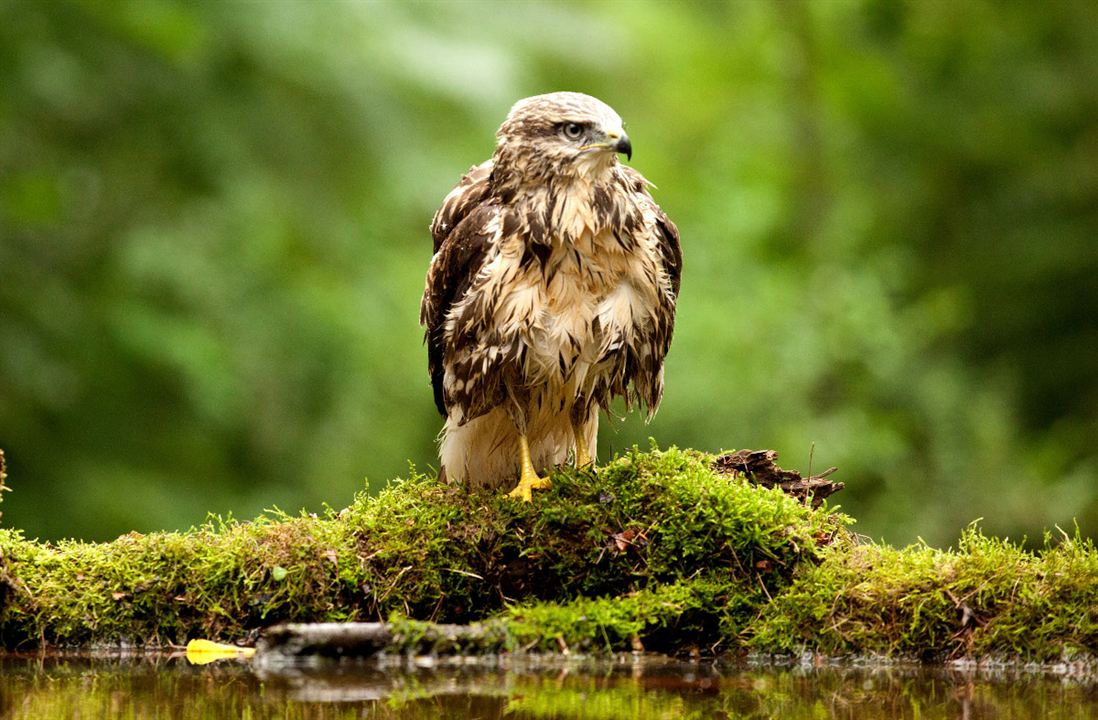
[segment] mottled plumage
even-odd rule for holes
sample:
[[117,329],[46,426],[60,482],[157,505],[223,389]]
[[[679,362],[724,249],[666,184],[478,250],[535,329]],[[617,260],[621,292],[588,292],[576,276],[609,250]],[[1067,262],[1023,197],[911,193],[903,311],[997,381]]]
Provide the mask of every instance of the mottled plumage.
[[619,116],[605,104],[585,94],[560,92],[518,101],[497,133],[498,142],[493,158],[471,169],[445,198],[431,225],[435,249],[421,306],[436,404],[446,421],[440,445],[441,466],[449,480],[474,485],[500,486],[522,473],[524,484],[532,473],[520,451],[528,445],[533,469],[564,463],[573,449],[578,463],[591,460],[586,449],[595,447],[599,408],[607,409],[615,396],[646,406],[650,416],[659,406],[663,388],[663,362],[671,340],[681,267],[678,231],[647,192],[648,182],[636,171],[618,162],[617,153],[632,153]]

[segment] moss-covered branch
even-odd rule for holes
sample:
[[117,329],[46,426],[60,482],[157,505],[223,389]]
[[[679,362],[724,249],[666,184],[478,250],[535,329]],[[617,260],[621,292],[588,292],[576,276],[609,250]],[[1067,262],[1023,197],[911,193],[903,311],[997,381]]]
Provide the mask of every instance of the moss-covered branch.
[[666,651],[869,652],[937,658],[969,654],[1007,654],[1044,661],[1080,651],[1098,653],[1098,554],[1091,543],[1068,538],[1035,554],[970,531],[954,551],[858,544],[844,528],[847,518],[825,509],[811,509],[782,493],[710,471],[713,455],[673,450],[629,453],[592,473],[567,471],[554,475],[554,488],[523,505],[490,493],[470,494],[422,475],[398,482],[376,497],[359,496],[348,509],[322,517],[272,515],[253,522],[212,522],[186,533],[130,534],[108,544],[32,542],[11,530],[0,530],[0,643],[9,648],[48,644],[179,643],[194,636],[246,641],[275,623],[394,619],[413,635],[416,621],[455,622],[488,621],[497,648],[543,650],[645,649]]

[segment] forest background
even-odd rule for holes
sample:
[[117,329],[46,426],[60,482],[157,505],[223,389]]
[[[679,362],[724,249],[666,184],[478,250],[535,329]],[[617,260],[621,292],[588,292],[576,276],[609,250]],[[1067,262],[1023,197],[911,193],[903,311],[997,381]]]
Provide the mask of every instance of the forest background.
[[434,440],[440,425],[429,388],[417,308],[432,245],[426,228],[441,199],[467,168],[491,155],[495,129],[515,99],[561,88],[593,93],[623,115],[635,149],[632,164],[657,185],[653,194],[681,229],[686,264],[663,405],[655,420],[604,418],[600,456],[649,441],[702,449],[775,448],[787,467],[818,470],[836,464],[848,488],[834,499],[858,519],[857,531],[895,543],[949,544],[977,517],[987,531],[1032,540],[1054,526],[1098,536],[1098,5],[1087,0],[1034,3],[829,1],[636,2],[42,2],[7,0],[0,5],[0,441],[10,464],[2,522],[33,537],[107,539],[125,531],[187,528],[214,512],[248,518],[271,506],[314,511],[346,505],[355,491],[436,463]]

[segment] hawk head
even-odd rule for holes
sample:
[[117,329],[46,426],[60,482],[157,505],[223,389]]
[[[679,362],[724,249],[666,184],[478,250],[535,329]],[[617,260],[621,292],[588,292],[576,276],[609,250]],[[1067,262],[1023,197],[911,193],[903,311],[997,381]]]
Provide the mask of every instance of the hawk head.
[[502,165],[529,181],[540,182],[550,175],[589,177],[603,173],[616,162],[616,153],[622,153],[631,159],[631,143],[624,130],[621,118],[612,108],[594,97],[574,92],[557,92],[527,98],[516,102],[497,134],[496,165]]

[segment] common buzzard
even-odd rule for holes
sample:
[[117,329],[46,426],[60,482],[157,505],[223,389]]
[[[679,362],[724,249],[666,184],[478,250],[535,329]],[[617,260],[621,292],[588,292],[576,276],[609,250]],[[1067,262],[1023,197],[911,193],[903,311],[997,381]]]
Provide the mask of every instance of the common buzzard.
[[499,129],[493,158],[471,169],[446,197],[431,223],[434,251],[421,304],[421,323],[426,326],[429,370],[437,408],[446,420],[440,443],[441,471],[448,480],[472,486],[500,486],[519,476],[511,495],[529,502],[532,490],[551,485],[537,471],[566,462],[571,452],[578,467],[593,464],[599,414],[616,397],[645,406],[650,418],[660,404],[663,388],[663,362],[671,340],[681,271],[681,253],[678,230],[651,197],[645,177],[617,160],[619,152],[631,159],[632,146],[617,112],[596,98],[575,92],[558,92],[519,100]]

